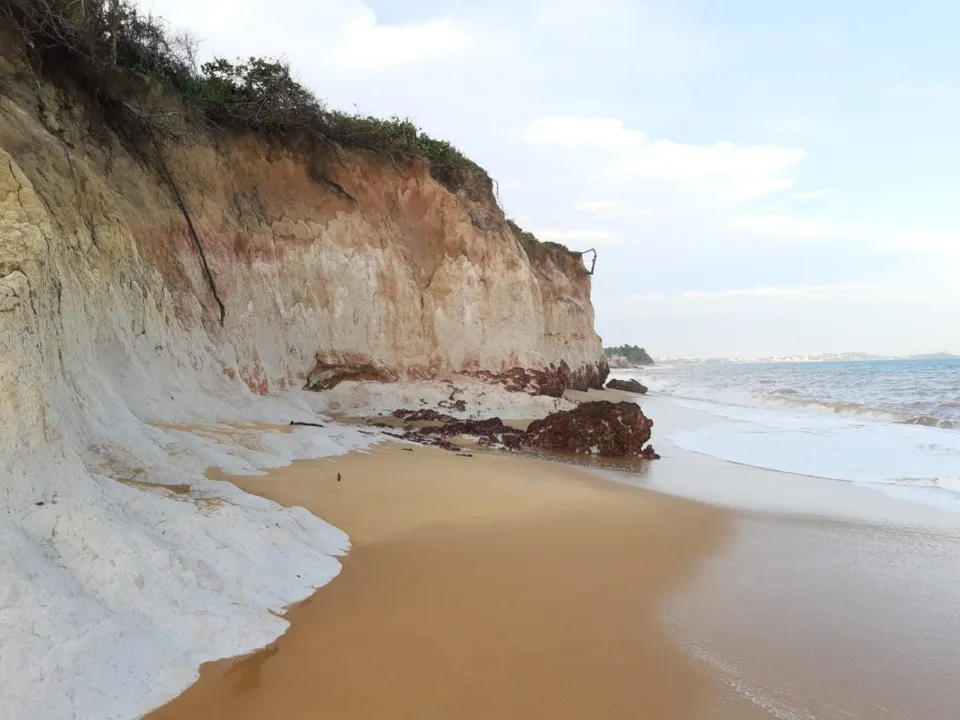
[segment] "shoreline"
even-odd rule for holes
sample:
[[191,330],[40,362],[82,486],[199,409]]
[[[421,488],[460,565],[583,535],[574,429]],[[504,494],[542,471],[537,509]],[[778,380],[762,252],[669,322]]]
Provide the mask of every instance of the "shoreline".
[[367,453],[298,462],[260,477],[229,477],[241,489],[287,506],[300,505],[350,534],[352,547],[339,578],[285,614],[291,625],[280,639],[253,655],[205,664],[198,682],[147,717],[153,720],[204,718],[310,717],[483,718],[575,717],[694,718],[710,703],[713,682],[707,671],[683,654],[661,628],[659,606],[725,538],[726,512],[708,506],[617,484],[565,464],[497,453],[476,453],[469,458],[423,447],[384,444]]

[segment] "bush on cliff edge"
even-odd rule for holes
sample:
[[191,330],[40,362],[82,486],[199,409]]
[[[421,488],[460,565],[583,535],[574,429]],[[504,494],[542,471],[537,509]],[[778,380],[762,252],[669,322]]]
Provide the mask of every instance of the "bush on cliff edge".
[[255,131],[277,137],[305,131],[341,145],[379,153],[416,155],[429,161],[446,184],[459,184],[463,174],[484,171],[449,142],[431,138],[406,117],[385,119],[327,109],[324,102],[292,76],[289,65],[282,60],[256,57],[233,62],[222,57],[197,65],[198,42],[188,34],[172,32],[162,19],[141,13],[132,0],[0,0],[0,22],[5,21],[20,34],[25,54],[40,74],[61,75],[67,70],[96,96],[97,101],[111,112],[132,112],[138,123],[155,137],[158,133],[164,141],[177,140],[170,108],[133,107],[128,104],[123,79],[136,75],[177,92],[183,98],[183,117],[175,118]]

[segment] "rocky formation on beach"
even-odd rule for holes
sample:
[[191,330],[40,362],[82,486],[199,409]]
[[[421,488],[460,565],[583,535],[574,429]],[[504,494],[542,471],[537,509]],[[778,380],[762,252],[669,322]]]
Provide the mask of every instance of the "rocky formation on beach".
[[619,379],[612,379],[607,382],[606,387],[608,389],[640,394],[647,394],[648,388],[635,379],[629,379],[625,380]]
[[608,457],[638,457],[643,455],[644,446],[650,439],[653,422],[645,416],[639,406],[631,402],[592,401],[583,403],[573,410],[556,413],[530,424],[522,440],[523,446],[546,450],[557,450],[579,454],[590,454]]
[[500,384],[511,391],[556,397],[561,397],[566,389],[601,389],[609,373],[609,367],[606,360],[601,359],[594,363],[585,365],[573,370],[564,359],[543,369],[516,367],[504,372],[496,373],[481,371],[470,373],[473,377],[489,382]]
[[533,421],[526,430],[506,425],[499,417],[480,420],[459,420],[432,410],[398,410],[393,413],[393,417],[411,421],[433,421],[443,424],[430,426],[407,428],[401,435],[406,439],[455,450],[461,450],[449,438],[465,436],[475,439],[482,445],[516,450],[524,448],[582,455],[609,457],[659,459],[649,443],[653,421],[646,417],[638,405],[628,402],[593,401],[580,404],[574,409],[553,413],[542,419]]

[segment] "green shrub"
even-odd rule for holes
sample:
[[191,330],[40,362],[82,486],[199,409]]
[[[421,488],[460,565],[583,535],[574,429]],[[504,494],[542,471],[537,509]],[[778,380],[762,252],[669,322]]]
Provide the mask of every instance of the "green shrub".
[[481,168],[465,156],[449,142],[432,138],[426,134],[408,118],[391,117],[387,119],[356,113],[346,113],[338,111],[329,111],[324,116],[325,133],[342,144],[380,152],[397,152],[420,156],[439,167],[483,172]]
[[507,222],[509,226],[523,246],[533,249],[541,247],[553,250],[559,250],[574,255],[580,254],[570,250],[564,245],[556,242],[539,240],[533,233],[524,230],[517,225],[515,221],[508,219]]
[[[383,118],[327,110],[323,101],[293,77],[289,65],[281,60],[253,57],[235,62],[219,57],[198,67],[196,59],[198,44],[189,34],[173,34],[163,19],[143,14],[131,0],[0,0],[0,22],[6,15],[43,71],[55,63],[82,77],[100,100],[114,100],[117,107],[129,106],[118,89],[115,97],[107,97],[124,73],[131,73],[178,92],[183,99],[187,118],[279,136],[303,130],[343,145],[380,153],[413,155],[427,159],[445,181],[459,181],[461,171],[484,172],[450,143],[429,137],[408,118]],[[145,124],[162,117],[169,123],[170,109],[153,112],[148,108],[135,108],[136,120]],[[157,120],[150,129],[159,132],[165,126]]]

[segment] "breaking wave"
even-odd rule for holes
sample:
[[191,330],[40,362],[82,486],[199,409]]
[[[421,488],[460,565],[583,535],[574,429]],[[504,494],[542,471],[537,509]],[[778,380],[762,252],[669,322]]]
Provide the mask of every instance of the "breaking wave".
[[710,416],[704,425],[668,434],[668,439],[683,448],[733,462],[797,474],[866,484],[897,497],[960,511],[960,362],[863,363],[815,364],[671,367],[633,372],[657,395],[673,397],[678,405]]
[[795,363],[747,365],[676,366],[642,371],[641,376],[652,392],[678,397],[738,406],[814,412],[950,430],[960,430],[960,361],[890,361],[853,363]]

